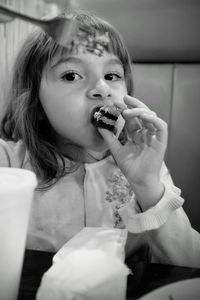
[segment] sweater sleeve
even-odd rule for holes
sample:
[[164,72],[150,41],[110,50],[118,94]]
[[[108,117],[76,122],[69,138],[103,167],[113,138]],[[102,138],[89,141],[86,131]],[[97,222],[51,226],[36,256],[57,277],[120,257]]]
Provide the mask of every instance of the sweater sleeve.
[[200,267],[200,234],[192,228],[188,218],[181,206],[183,205],[184,201],[180,194],[180,189],[174,186],[172,179],[165,165],[163,165],[161,172],[161,179],[165,187],[165,193],[159,202],[153,207],[146,211],[135,214],[130,210],[127,210],[126,207],[122,207],[119,212],[129,232],[136,234],[143,234],[151,250],[152,256],[152,262],[171,264],[186,266],[191,266]]
[[188,218],[182,208],[179,208],[171,214],[166,223],[162,226],[155,230],[150,231],[146,233],[146,238],[150,247],[152,255],[152,262],[161,263],[171,264],[183,266],[194,267],[200,267],[200,234],[192,228]]

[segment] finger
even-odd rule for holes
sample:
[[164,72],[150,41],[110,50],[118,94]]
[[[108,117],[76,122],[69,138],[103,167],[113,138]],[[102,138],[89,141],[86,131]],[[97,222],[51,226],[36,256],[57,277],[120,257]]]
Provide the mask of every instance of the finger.
[[140,115],[141,119],[147,122],[152,124],[155,128],[156,129],[155,134],[159,142],[160,142],[164,144],[168,143],[167,142],[168,134],[168,128],[167,123],[158,117],[156,116],[145,114]]
[[114,157],[115,158],[116,158],[118,154],[122,147],[122,146],[117,137],[110,131],[105,129],[99,128],[98,129],[98,130],[106,142]]
[[[155,126],[156,123],[157,124],[156,120],[160,120],[158,124],[159,127],[160,122],[164,127],[168,125],[161,119],[160,119],[154,111],[148,110],[141,108],[136,108],[132,109],[127,109],[123,114],[124,119],[126,119],[127,123],[131,123],[132,118],[134,119],[137,117],[141,124],[145,125],[145,127],[154,133],[157,129]],[[154,121],[155,124],[153,124]]]
[[129,141],[131,141],[138,145],[142,146],[143,145],[147,142],[146,134],[147,130],[143,128],[144,129],[140,129],[135,132],[133,136],[132,134],[132,139],[130,135],[129,137]]
[[156,113],[152,111],[148,110],[144,108],[135,108],[133,109],[127,109],[127,110],[123,112],[123,116],[126,121],[126,126],[127,130],[131,132],[132,131],[143,128],[144,127],[148,128],[149,126],[150,125],[146,124],[146,121],[139,119],[140,115],[147,113],[145,114],[155,115],[156,117]]
[[149,109],[148,106],[147,106],[142,102],[136,98],[128,95],[125,95],[124,98],[125,105],[126,104],[130,107],[137,107]]
[[141,129],[143,128],[143,124],[141,120],[137,117],[135,117],[135,122],[140,130]]
[[156,134],[157,129],[155,127],[152,123],[148,122],[144,122],[145,124],[145,126],[148,130],[148,134],[152,135]]
[[125,120],[128,120],[134,117],[140,117],[140,115],[145,114],[153,115],[156,116],[156,113],[155,112],[150,110],[146,108],[131,108],[133,109],[128,109],[124,110],[122,114]]
[[126,131],[131,133],[132,132],[139,130],[137,129],[142,129],[144,127],[141,120],[139,118],[135,117],[131,119],[125,123],[125,127]]
[[155,143],[157,138],[156,137],[157,130],[156,129],[152,130],[149,130],[148,128],[146,136],[147,144],[148,146],[152,146],[153,144],[154,143]]

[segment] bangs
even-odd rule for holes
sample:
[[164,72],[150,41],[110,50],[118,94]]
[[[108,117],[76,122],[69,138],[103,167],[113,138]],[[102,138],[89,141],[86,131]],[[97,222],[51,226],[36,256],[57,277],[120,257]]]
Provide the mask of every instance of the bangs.
[[106,49],[107,51],[112,53],[119,58],[123,65],[125,69],[125,74],[129,73],[130,71],[130,57],[122,37],[120,33],[109,23],[102,19],[91,14],[87,15],[87,13],[78,13],[78,14],[71,17],[79,21],[83,26],[86,25],[90,28],[94,29],[95,31],[101,35],[107,35],[110,41],[108,49]]
[[44,62],[43,67],[47,66],[46,67],[48,68],[55,59],[65,56],[69,55],[71,53],[70,49],[61,45],[57,43],[49,36],[44,32],[42,32],[41,35],[43,35],[42,40],[41,39],[42,47],[40,48],[41,54],[40,52],[40,56],[44,58]]
[[[129,54],[122,38],[119,32],[108,23],[104,20],[92,15],[88,15],[87,13],[78,13],[70,16],[72,20],[77,20],[80,24],[80,26],[88,26],[91,30],[97,34],[102,35],[106,35],[109,40],[109,46],[105,47],[105,51],[112,53],[121,61],[124,68],[125,77],[128,78],[131,76],[131,64]],[[69,55],[74,49],[73,45],[69,45],[69,47],[65,47],[56,43],[50,36],[44,32],[40,32],[40,35],[39,39],[41,43],[39,43],[37,48],[44,53],[40,53],[40,57],[44,57],[44,62],[47,67],[49,67],[54,59],[60,59],[61,57]],[[61,18],[65,17],[62,14]]]

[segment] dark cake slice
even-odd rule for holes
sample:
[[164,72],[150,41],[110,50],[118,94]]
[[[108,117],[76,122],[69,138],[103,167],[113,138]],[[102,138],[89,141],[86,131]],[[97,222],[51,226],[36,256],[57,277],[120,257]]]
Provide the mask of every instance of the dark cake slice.
[[97,107],[95,108],[92,114],[92,124],[97,128],[103,128],[115,133],[116,133],[116,123],[118,119],[119,116],[123,110],[123,109],[115,105],[110,106],[108,105],[103,105],[105,106]]

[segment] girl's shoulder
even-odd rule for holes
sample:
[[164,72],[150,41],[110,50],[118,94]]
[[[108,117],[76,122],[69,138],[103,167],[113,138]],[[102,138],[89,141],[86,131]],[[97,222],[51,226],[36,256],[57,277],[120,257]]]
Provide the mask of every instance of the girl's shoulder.
[[25,159],[27,155],[27,150],[25,144],[21,140],[17,142],[10,141],[6,141],[2,139],[0,139],[0,167],[11,167],[22,168],[25,161]]

